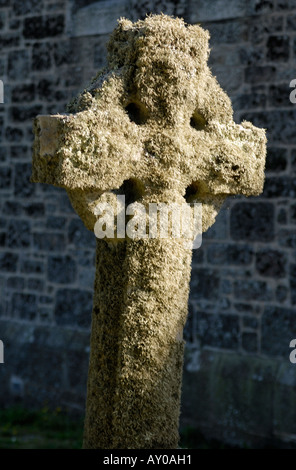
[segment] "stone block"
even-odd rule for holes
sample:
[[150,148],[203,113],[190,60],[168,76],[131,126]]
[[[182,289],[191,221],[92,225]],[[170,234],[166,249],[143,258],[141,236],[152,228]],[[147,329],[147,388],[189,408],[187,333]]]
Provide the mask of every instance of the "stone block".
[[44,283],[41,279],[35,278],[28,278],[27,283],[27,289],[32,291],[36,291],[38,293],[42,292],[44,288]]
[[249,94],[244,94],[235,96],[233,100],[233,107],[235,111],[238,111],[248,109],[264,108],[266,104],[267,98],[265,94],[259,93],[251,93]]
[[12,88],[11,96],[12,98],[12,102],[21,102],[19,103],[26,102],[30,102],[34,101],[35,95],[35,85],[32,83],[28,84],[25,84],[17,85]]
[[247,67],[246,66],[245,71],[244,78],[247,84],[248,83],[254,84],[261,83],[272,82],[275,78],[277,70],[275,66],[269,65],[252,65]]
[[47,70],[51,67],[51,53],[52,45],[49,43],[43,42],[45,43],[37,43],[33,44],[32,53],[32,69],[36,71],[40,71]]
[[[62,40],[64,41],[59,41],[54,44],[53,50],[53,54],[55,65],[59,67],[60,66],[64,66],[70,64],[76,63],[77,59],[77,50],[80,44],[76,44],[72,41],[68,40]],[[104,51],[104,56],[105,54],[105,49]]]
[[46,227],[50,229],[54,229],[63,230],[65,227],[66,222],[66,218],[61,216],[48,216],[46,220]]
[[21,105],[17,106],[11,106],[9,115],[10,113],[11,122],[18,123],[23,123],[26,121],[30,121],[37,115],[35,114],[40,114],[42,110],[42,106],[40,105],[36,105],[28,106],[24,105]]
[[7,246],[10,248],[26,248],[30,247],[31,243],[31,226],[30,221],[22,219],[15,219],[17,220],[12,219],[9,223],[8,230]]
[[235,240],[266,241],[264,242],[272,241],[274,237],[274,208],[273,204],[260,202],[253,203],[245,202],[239,202],[234,205],[231,210],[230,225],[230,229],[231,237]]
[[262,324],[261,347],[262,352],[270,357],[275,356],[281,357],[288,362],[291,349],[289,347],[290,341],[296,337],[295,328],[295,309],[284,308],[280,307],[266,305],[262,318]]
[[10,311],[10,315],[14,318],[19,318],[24,320],[28,320],[32,321],[36,319],[37,315],[36,295],[32,294],[22,293],[15,293],[12,297],[12,301],[9,307]]
[[5,137],[8,142],[12,142],[14,145],[16,142],[20,142],[23,138],[24,133],[22,129],[8,125],[5,130]]
[[292,89],[285,83],[286,84],[272,85],[269,86],[268,95],[268,102],[269,106],[276,107],[276,108],[281,107],[286,107],[288,106],[293,107],[293,104],[287,98],[287,96],[291,94],[290,93]]
[[275,294],[276,296],[276,300],[281,303],[285,301],[288,297],[289,293],[289,290],[287,286],[283,285],[278,285],[280,286],[277,286]]
[[246,328],[257,329],[259,324],[258,319],[253,316],[243,316],[243,326]]
[[296,234],[294,229],[283,229],[278,231],[278,242],[280,246],[287,248],[291,248],[295,249],[296,247]]
[[288,220],[287,214],[287,210],[283,208],[279,208],[278,210],[277,221],[279,224],[283,224],[283,225],[287,224],[287,218]]
[[239,280],[234,282],[234,296],[238,299],[247,300],[272,301],[274,297],[274,293],[272,287],[266,282],[253,279],[252,280],[248,280]]
[[7,278],[6,284],[7,288],[17,290],[21,290],[25,287],[24,286],[25,283],[23,278],[18,276],[13,276],[15,277],[11,277]]
[[271,61],[275,61],[277,62],[284,61],[288,61],[289,59],[289,49],[290,51],[289,37],[285,35],[282,36],[278,35],[271,35],[273,36],[269,36],[266,44],[267,50],[267,59]]
[[92,294],[89,292],[76,289],[58,289],[56,296],[55,309],[54,311],[56,324],[62,326],[68,325],[89,328],[91,320],[92,304]]
[[65,238],[63,234],[62,234],[43,232],[33,233],[33,245],[37,250],[49,252],[54,251],[64,251],[65,249]]
[[296,16],[295,14],[293,15],[288,15],[287,18],[287,25],[286,27],[287,31],[296,31]]
[[9,79],[21,81],[23,78],[28,76],[30,72],[30,63],[29,52],[26,48],[21,50],[12,51],[8,53],[8,77]]
[[31,15],[33,11],[35,14],[41,12],[43,8],[43,2],[39,0],[13,0],[12,2],[9,2],[13,4],[12,5],[13,12],[15,16],[22,16],[30,14]]
[[76,263],[71,257],[67,256],[51,256],[48,258],[47,271],[47,279],[51,282],[60,283],[62,284],[74,282],[76,278]]
[[23,35],[25,39],[42,39],[50,37],[55,37],[62,34],[64,30],[64,15],[47,15],[45,16],[33,16],[25,18],[23,26]]
[[264,249],[256,252],[256,270],[260,275],[265,276],[277,278],[281,278],[286,276],[287,272],[287,258],[285,254],[277,250],[268,249]]
[[25,274],[43,274],[45,269],[44,261],[40,260],[32,259],[23,259],[21,263],[21,272]]
[[295,179],[288,176],[276,176],[272,177],[267,177],[265,181],[263,195],[268,198],[275,198],[280,197],[285,198],[289,197],[294,198],[296,194],[296,184]]
[[20,36],[14,33],[5,33],[3,32],[0,36],[0,46],[1,50],[8,48],[18,47],[20,44]]
[[15,197],[20,198],[28,198],[32,196],[35,192],[35,188],[34,184],[30,182],[31,172],[31,163],[17,163],[15,166],[15,174],[14,189],[14,193]]
[[198,311],[197,314],[197,335],[200,341],[202,347],[205,346],[209,346],[224,349],[237,349],[239,344],[239,318],[237,315],[225,314],[213,314]]
[[6,166],[0,166],[0,190],[3,189],[9,189],[11,186],[12,176],[12,172],[10,167]]

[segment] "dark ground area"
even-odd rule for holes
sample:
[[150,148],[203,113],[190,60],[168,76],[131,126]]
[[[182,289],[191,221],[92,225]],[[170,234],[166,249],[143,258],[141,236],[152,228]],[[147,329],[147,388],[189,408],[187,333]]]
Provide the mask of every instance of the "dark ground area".
[[[82,418],[75,418],[68,415],[59,408],[52,411],[46,405],[38,411],[31,411],[18,407],[11,407],[5,410],[0,410],[0,449],[80,449],[82,446],[83,422]],[[224,449],[230,447],[220,442],[212,440],[208,441],[195,429],[189,427],[181,431],[181,436],[180,447],[192,449]]]

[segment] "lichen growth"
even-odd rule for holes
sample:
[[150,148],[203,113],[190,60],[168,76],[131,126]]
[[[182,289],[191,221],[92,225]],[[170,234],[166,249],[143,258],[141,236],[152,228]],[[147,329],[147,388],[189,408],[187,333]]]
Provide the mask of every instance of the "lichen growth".
[[[69,105],[69,115],[52,117],[53,125],[47,117],[37,117],[35,121],[35,138],[32,181],[54,184],[65,188],[75,209],[90,230],[94,229],[96,204],[103,201],[115,201],[116,194],[131,192],[135,199],[146,206],[151,202],[174,203],[199,202],[203,204],[202,231],[207,230],[212,225],[225,198],[231,194],[258,195],[263,189],[266,141],[265,132],[249,123],[235,124],[230,101],[207,66],[209,33],[196,25],[186,25],[182,19],[156,15],[134,23],[122,18],[111,36],[108,46],[108,64]],[[98,242],[87,406],[84,445],[91,448],[177,448],[178,426],[183,354],[182,332],[186,319],[192,254],[181,240],[151,239],[136,240],[124,239],[120,243]],[[50,127],[56,139],[48,145],[43,144]]]

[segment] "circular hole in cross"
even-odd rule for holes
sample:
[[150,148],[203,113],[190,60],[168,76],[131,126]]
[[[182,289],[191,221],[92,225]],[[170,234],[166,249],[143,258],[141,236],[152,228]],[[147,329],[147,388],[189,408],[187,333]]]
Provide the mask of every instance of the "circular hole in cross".
[[189,202],[196,196],[199,190],[198,186],[196,182],[191,183],[186,189],[185,193],[185,197],[184,195],[186,201]]
[[204,129],[207,123],[205,118],[198,112],[195,112],[192,116],[190,120],[190,126],[199,131]]
[[125,108],[130,120],[138,125],[144,124],[146,122],[147,118],[147,114],[146,110],[143,105],[134,102],[130,102]]
[[202,201],[205,196],[209,193],[209,190],[206,184],[202,181],[194,181],[186,188],[184,196],[186,202],[190,203],[196,201]]
[[125,180],[119,189],[115,190],[116,194],[123,195],[125,196],[125,202],[126,206],[135,202],[141,198],[144,192],[144,187],[141,181],[135,178],[130,178],[132,179]]

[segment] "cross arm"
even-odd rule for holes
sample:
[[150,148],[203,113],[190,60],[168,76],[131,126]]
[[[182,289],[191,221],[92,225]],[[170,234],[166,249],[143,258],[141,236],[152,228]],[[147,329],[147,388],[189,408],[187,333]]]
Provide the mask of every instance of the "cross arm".
[[261,193],[263,189],[264,179],[264,172],[266,152],[266,141],[265,130],[258,128],[247,122],[240,124],[235,124],[234,121],[223,124],[217,121],[213,121],[208,124],[206,131],[201,131],[199,135],[192,140],[193,148],[195,148],[194,155],[191,161],[191,176],[193,183],[200,187],[203,193],[208,193],[213,197],[222,195],[226,196],[236,194],[241,194],[246,196],[257,195]]

